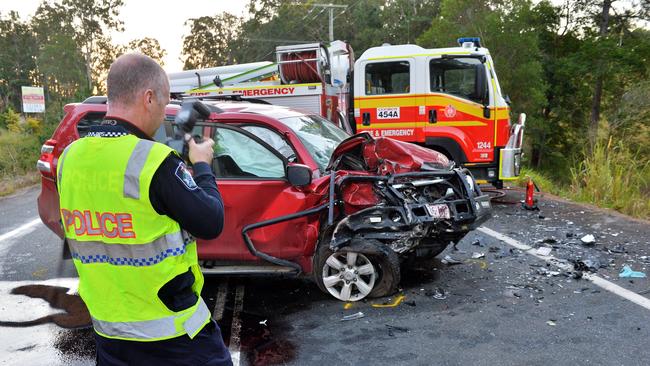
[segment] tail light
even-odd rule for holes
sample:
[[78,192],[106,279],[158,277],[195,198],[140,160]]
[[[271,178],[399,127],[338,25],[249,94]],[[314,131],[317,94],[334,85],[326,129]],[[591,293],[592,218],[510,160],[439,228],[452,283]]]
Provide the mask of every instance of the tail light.
[[41,149],[41,155],[37,163],[37,168],[41,173],[45,177],[54,178],[55,172],[55,167],[53,163],[54,157],[53,152],[58,141],[51,139],[45,142]]

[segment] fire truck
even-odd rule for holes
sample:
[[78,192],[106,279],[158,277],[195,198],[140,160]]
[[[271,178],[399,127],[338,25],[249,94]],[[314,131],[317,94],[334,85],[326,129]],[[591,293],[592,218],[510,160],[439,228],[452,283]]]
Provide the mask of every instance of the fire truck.
[[276,47],[276,61],[227,66],[169,74],[172,96],[245,99],[295,108],[322,115],[350,133],[367,132],[377,137],[382,136],[418,144],[442,152],[459,165],[468,167],[478,182],[501,187],[505,181],[518,179],[526,115],[521,113],[515,123],[510,117],[509,99],[501,90],[492,58],[487,48],[482,46],[479,38],[459,38],[457,47],[428,49],[415,45],[384,45],[367,49],[356,61],[352,48],[345,42],[335,41],[328,45],[317,43]]

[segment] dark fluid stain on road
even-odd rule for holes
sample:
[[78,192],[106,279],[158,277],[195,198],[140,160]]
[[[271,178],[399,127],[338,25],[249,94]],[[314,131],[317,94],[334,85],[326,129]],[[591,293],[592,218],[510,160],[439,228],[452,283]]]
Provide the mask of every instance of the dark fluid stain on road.
[[68,329],[62,330],[57,334],[54,342],[54,346],[58,351],[62,358],[67,359],[83,359],[94,358],[96,353],[95,348],[94,332],[93,328],[86,328],[84,329]]
[[[69,329],[87,328],[91,326],[90,316],[86,306],[78,295],[71,295],[67,294],[68,288],[62,287],[42,285],[28,285],[13,288],[10,294],[23,295],[33,298],[39,298],[44,300],[49,303],[51,307],[66,311],[63,313],[52,314],[37,319],[26,321],[0,321],[0,326],[13,327],[27,327],[49,323],[53,323],[61,327]],[[30,309],[25,309],[26,313]]]
[[[247,364],[254,366],[269,365],[281,365],[291,362],[297,355],[298,349],[292,338],[294,327],[283,320],[286,315],[301,311],[308,311],[312,304],[330,298],[322,292],[312,282],[300,279],[263,277],[242,279],[246,289],[244,301],[244,308],[240,314],[241,322],[241,354],[246,358]],[[229,342],[232,307],[232,300],[227,299],[225,317],[221,323],[227,326],[222,327],[225,340]]]
[[409,289],[421,286],[430,283],[438,281],[440,277],[440,271],[446,271],[445,267],[438,258],[432,258],[434,259],[421,260],[402,267],[401,279],[400,286],[405,289]]

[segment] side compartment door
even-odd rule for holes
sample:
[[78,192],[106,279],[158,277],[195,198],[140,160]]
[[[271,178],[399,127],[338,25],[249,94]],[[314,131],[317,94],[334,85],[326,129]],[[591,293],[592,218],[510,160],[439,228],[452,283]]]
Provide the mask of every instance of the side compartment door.
[[419,125],[419,118],[416,88],[415,60],[411,58],[370,61],[363,63],[361,69],[357,71],[364,74],[363,85],[355,89],[363,92],[355,96],[355,112],[357,132],[366,131],[377,137],[384,136],[412,142],[421,140]]
[[[457,163],[469,162],[474,163],[485,163],[494,161],[494,110],[488,107],[493,104],[488,85],[489,75],[481,57],[466,56],[444,57],[429,58],[428,65],[428,72],[429,78],[427,95],[425,99],[426,119],[425,129],[428,145],[440,143],[440,139],[446,139],[455,141],[464,154],[467,161]],[[448,151],[452,156],[460,153]],[[451,157],[458,159],[458,155]]]
[[[290,185],[285,176],[288,159],[266,142],[245,129],[223,124],[211,124],[209,129],[215,142],[213,166],[218,188],[222,196],[225,208],[225,219],[223,233],[215,240],[198,246],[199,255],[205,259],[234,260],[257,260],[249,252],[242,238],[242,228],[248,225],[286,215],[307,209],[310,201],[302,191]],[[288,259],[303,256],[308,236],[318,235],[307,223],[306,219],[298,219],[254,230],[248,234],[258,250],[277,257]]]

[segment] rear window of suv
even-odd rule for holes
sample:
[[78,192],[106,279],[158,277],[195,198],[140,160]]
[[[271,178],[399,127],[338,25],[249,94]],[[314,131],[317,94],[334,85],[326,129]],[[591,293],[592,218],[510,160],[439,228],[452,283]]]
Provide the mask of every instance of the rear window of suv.
[[92,112],[87,114],[78,122],[77,127],[77,131],[80,138],[85,137],[89,132],[91,127],[94,126],[99,125],[102,121],[105,115],[105,112]]

